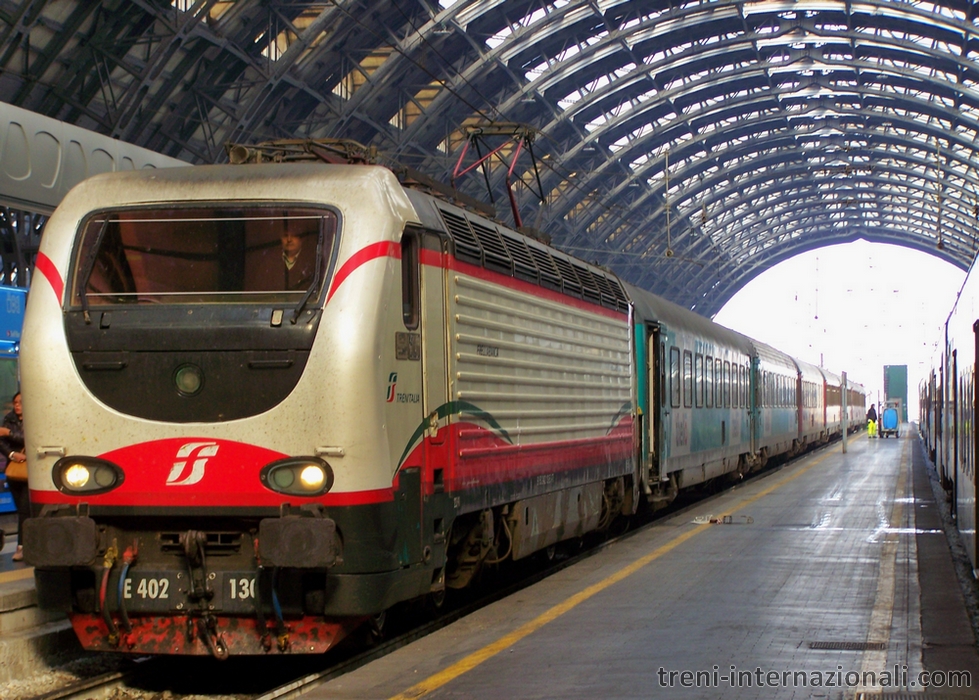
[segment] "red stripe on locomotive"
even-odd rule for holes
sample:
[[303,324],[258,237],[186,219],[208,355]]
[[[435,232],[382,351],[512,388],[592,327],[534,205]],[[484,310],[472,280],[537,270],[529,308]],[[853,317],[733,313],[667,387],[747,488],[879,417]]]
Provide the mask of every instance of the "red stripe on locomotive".
[[47,279],[55,294],[60,305],[63,299],[64,283],[59,271],[54,263],[43,253],[38,253],[35,263],[35,268]]

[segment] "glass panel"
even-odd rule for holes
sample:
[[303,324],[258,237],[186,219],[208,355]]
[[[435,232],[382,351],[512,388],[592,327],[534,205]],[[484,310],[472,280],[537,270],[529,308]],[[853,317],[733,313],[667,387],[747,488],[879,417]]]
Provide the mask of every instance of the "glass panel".
[[694,371],[696,387],[695,391],[696,401],[696,407],[700,408],[704,406],[704,391],[705,385],[704,362],[704,356],[698,353],[695,357],[695,371]]
[[725,407],[724,406],[723,384],[724,385],[722,365],[722,359],[715,357],[715,406],[719,408]]
[[724,361],[723,370],[723,378],[724,407],[731,407],[731,381],[730,370],[731,366],[729,361]]
[[683,401],[685,407],[691,407],[693,394],[693,377],[692,354],[688,351],[683,351],[683,390],[684,394]]
[[680,353],[679,349],[675,347],[670,347],[670,365],[671,387],[671,405],[676,408],[680,406],[681,396],[680,373]]
[[73,271],[73,306],[145,303],[297,302],[322,287],[337,233],[337,217],[332,211],[307,209],[202,207],[198,208],[130,210],[96,214],[85,222],[83,237]]
[[705,368],[706,380],[705,385],[706,407],[709,408],[713,407],[714,382],[713,363],[713,359],[711,356],[707,356],[705,362]]

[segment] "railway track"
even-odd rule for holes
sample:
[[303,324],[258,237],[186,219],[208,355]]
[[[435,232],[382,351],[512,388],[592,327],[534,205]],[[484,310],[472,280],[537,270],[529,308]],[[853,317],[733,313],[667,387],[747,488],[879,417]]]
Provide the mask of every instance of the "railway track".
[[[685,500],[648,516],[639,524],[616,536],[589,541],[587,537],[579,550],[572,552],[570,547],[562,548],[552,560],[540,555],[521,561],[492,577],[492,586],[488,585],[469,600],[462,597],[454,603],[449,602],[433,617],[419,605],[395,611],[387,621],[385,639],[376,639],[367,629],[343,642],[325,656],[263,657],[235,657],[219,663],[208,657],[151,657],[121,662],[119,668],[66,684],[59,689],[9,700],[292,700],[333,679],[367,664],[453,623],[479,609],[507,597],[654,525],[664,517],[680,515],[696,507],[700,507],[741,485],[733,484],[712,493]],[[770,467],[748,478],[743,483],[779,470],[784,464]]]

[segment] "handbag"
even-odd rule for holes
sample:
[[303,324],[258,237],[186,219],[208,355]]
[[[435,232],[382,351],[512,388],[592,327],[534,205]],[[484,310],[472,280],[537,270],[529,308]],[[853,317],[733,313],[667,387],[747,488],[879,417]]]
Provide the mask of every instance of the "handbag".
[[9,462],[6,467],[5,474],[8,481],[18,481],[25,482],[28,480],[27,469],[27,463],[26,462]]

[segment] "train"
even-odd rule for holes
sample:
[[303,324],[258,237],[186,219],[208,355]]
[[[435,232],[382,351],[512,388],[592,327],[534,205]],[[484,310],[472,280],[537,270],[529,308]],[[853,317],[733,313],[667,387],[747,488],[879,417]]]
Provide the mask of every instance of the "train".
[[952,309],[942,326],[942,333],[927,376],[919,385],[919,412],[918,427],[922,442],[935,467],[940,483],[947,496],[952,517],[968,556],[974,575],[979,575],[979,542],[976,535],[977,502],[976,455],[979,436],[975,420],[977,337],[979,313],[979,273],[973,263],[956,298]]
[[25,561],[34,566],[39,607],[66,612],[83,647],[91,651],[212,656],[322,653],[359,628],[381,626],[386,610],[409,600],[440,606],[448,591],[469,588],[487,570],[605,530],[642,509],[664,507],[686,489],[745,474],[864,426],[865,390],[836,374],[788,355],[633,286],[613,274],[475,212],[440,192],[401,181],[392,169],[376,165],[281,160],[100,174],[72,188],[46,224],[26,312],[21,370],[33,516],[24,525]]

